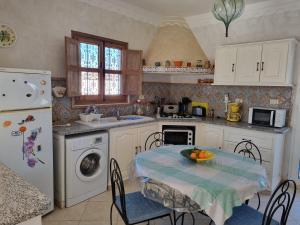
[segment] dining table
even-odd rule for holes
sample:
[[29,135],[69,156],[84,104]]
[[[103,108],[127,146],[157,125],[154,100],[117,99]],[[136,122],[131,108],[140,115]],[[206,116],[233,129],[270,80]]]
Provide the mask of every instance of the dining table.
[[[132,164],[132,176],[140,178],[141,184],[141,192],[145,197],[162,204],[166,207],[173,209],[178,212],[187,213],[191,213],[202,212],[213,220],[216,225],[224,225],[226,220],[232,216],[233,212],[233,208],[242,205],[245,201],[254,197],[256,193],[266,190],[269,186],[266,170],[259,162],[239,154],[215,148],[202,146],[180,145],[168,145],[159,147],[137,154]],[[211,160],[198,163],[185,157],[181,152],[188,149],[204,149],[213,153],[215,157]]]

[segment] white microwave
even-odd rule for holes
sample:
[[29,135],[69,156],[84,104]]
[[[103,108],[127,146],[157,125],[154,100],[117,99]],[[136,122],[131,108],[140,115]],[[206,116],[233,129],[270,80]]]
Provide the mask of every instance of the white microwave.
[[248,122],[249,124],[263,126],[280,128],[284,127],[286,122],[286,113],[287,113],[286,109],[277,109],[258,107],[252,107],[250,108],[249,109]]

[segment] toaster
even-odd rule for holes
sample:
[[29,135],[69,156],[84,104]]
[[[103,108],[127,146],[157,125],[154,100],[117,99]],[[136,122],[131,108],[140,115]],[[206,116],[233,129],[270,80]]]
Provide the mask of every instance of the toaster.
[[178,105],[163,105],[163,113],[170,114],[177,114],[179,109]]
[[192,115],[194,116],[201,117],[205,117],[206,115],[206,109],[205,107],[197,106],[193,106],[192,109]]

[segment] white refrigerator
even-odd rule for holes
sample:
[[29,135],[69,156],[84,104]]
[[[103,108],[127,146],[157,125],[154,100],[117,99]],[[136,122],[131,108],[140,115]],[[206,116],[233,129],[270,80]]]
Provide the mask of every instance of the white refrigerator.
[[53,156],[52,133],[52,119],[51,96],[51,76],[50,72],[44,71],[24,70],[16,69],[0,68],[0,158],[0,162],[9,167],[26,180],[38,188],[42,193],[46,194],[51,202],[49,209],[45,213],[52,211],[54,207],[53,200]]

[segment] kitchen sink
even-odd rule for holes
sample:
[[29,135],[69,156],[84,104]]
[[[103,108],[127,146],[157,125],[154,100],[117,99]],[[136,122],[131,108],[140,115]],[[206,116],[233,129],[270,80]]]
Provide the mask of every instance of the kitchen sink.
[[126,125],[133,124],[141,122],[151,121],[154,120],[153,118],[144,116],[132,115],[128,115],[124,116],[121,116],[119,120],[117,117],[108,117],[100,118],[100,120],[88,122],[82,121],[80,120],[75,122],[91,127],[98,128],[114,127],[120,125]]

